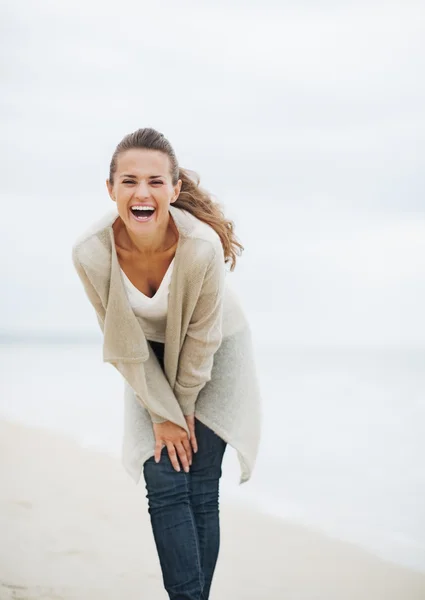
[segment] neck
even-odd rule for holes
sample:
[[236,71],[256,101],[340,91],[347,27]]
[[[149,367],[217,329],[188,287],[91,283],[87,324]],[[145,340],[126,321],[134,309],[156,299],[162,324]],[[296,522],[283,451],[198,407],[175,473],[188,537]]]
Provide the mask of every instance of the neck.
[[178,232],[172,218],[168,212],[167,220],[156,227],[154,231],[144,234],[140,236],[136,235],[122,224],[121,233],[121,245],[127,250],[135,253],[144,257],[148,257],[165,252],[175,245],[178,239]]

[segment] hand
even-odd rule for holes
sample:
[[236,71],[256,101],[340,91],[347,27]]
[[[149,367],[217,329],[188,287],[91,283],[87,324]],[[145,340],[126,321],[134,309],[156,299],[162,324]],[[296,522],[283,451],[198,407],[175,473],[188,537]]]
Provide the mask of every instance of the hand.
[[192,463],[192,450],[189,441],[189,437],[185,429],[170,421],[166,421],[162,423],[153,423],[153,428],[156,442],[155,445],[155,462],[159,463],[162,449],[165,444],[167,448],[170,459],[173,466],[176,471],[180,471],[179,458],[185,472],[189,472],[189,467]]
[[195,418],[194,414],[189,416],[185,416],[186,422],[187,422],[190,434],[190,441],[193,451],[193,452],[197,453],[198,449],[197,441],[195,433]]

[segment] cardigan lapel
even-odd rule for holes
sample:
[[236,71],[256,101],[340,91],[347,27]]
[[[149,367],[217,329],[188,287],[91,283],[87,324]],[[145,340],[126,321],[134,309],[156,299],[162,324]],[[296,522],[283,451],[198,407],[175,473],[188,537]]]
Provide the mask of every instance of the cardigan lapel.
[[170,204],[169,211],[179,232],[179,240],[176,251],[175,258],[175,262],[170,284],[166,325],[165,334],[164,359],[164,370],[169,383],[173,390],[177,375],[179,356],[183,340],[181,340],[181,334],[182,314],[183,308],[179,291],[184,284],[184,265],[182,264],[182,251],[186,238],[190,236],[194,226],[191,214]]
[[111,251],[111,260],[109,292],[104,324],[103,362],[143,362],[149,358],[148,344],[142,328],[128,301],[123,282],[116,250],[112,223],[108,228],[110,237]]

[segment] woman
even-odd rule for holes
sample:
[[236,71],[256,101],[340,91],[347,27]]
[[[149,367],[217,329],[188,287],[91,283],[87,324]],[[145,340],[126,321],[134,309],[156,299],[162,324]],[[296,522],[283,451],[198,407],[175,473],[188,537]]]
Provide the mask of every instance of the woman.
[[235,239],[232,222],[225,219],[218,205],[178,163],[171,145],[162,134],[151,128],[144,128],[125,136],[113,154],[107,186],[110,197],[116,204],[116,210],[107,213],[78,239],[73,248],[73,261],[103,332],[103,360],[114,365],[123,376],[125,385],[125,410],[122,460],[125,468],[137,484],[143,471],[146,486],[150,517],[166,590],[172,600],[208,600],[219,549],[219,481],[223,456],[227,443],[236,448],[241,466],[241,483],[249,479],[255,462],[260,435],[260,401],[249,327],[239,302],[227,282],[225,264],[229,262],[234,270],[237,251],[243,248]]

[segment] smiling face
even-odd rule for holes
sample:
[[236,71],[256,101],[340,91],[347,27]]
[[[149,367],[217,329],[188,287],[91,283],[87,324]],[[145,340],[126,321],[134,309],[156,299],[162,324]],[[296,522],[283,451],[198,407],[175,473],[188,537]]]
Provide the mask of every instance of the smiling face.
[[170,164],[168,155],[157,150],[139,149],[131,149],[120,154],[117,159],[117,167],[113,177],[113,182],[107,181],[108,192],[112,200],[116,202],[119,215],[127,228],[137,236],[143,231],[152,233],[158,227],[167,225],[169,217],[169,205],[177,200],[180,192],[182,181],[180,180],[173,187],[170,171]]

